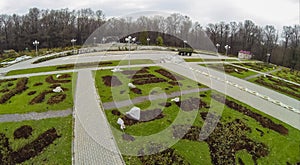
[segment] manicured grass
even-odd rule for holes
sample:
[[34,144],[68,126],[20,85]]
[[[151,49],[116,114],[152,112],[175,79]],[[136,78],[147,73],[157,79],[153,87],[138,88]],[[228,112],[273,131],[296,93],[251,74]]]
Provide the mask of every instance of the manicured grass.
[[[41,154],[26,161],[22,164],[26,165],[33,164],[72,164],[72,150],[71,152],[72,144],[72,116],[67,117],[46,119],[40,120],[18,122],[14,122],[0,123],[0,133],[3,133],[9,139],[9,143],[13,151],[17,150],[36,139],[39,135],[51,128],[55,128],[57,132],[61,137],[55,140],[53,144],[49,145]],[[30,125],[33,129],[32,135],[27,139],[14,139],[14,130],[24,125]]]
[[[201,66],[203,66],[215,69],[226,73],[231,75],[235,77],[241,78],[241,79],[254,75],[258,74],[257,73],[252,71],[247,70],[232,66],[233,65],[223,64],[201,64]],[[235,71],[237,70],[238,72]]]
[[[136,87],[142,90],[142,94],[136,94],[130,91],[129,86],[128,88],[128,83],[132,82],[132,79],[128,78],[128,75],[124,75],[122,72],[118,72],[114,73],[110,70],[99,70],[95,72],[95,80],[97,89],[102,101],[102,102],[106,102],[126,100],[135,98],[141,96],[146,96],[155,91],[157,93],[162,93],[164,92],[168,94],[178,91],[199,88],[198,83],[195,82],[182,76],[183,80],[179,80],[177,81],[183,85],[181,86],[176,86],[172,85],[167,82],[142,85],[136,85]],[[117,77],[122,83],[122,85],[114,87],[106,87],[102,79],[103,76],[110,76],[113,75]],[[156,72],[154,71],[162,68],[158,67],[149,67],[149,74],[152,74],[159,78],[163,78],[167,80],[167,78],[163,76]],[[142,68],[140,68],[131,68],[131,70],[138,70]],[[206,86],[201,86],[199,87],[204,88]],[[173,75],[177,75],[176,73],[172,73]]]
[[300,71],[295,70],[295,71],[292,72],[291,70],[287,68],[283,68],[283,69],[274,73],[271,74],[273,75],[284,79],[298,83],[300,83]]
[[[68,83],[61,83],[61,87],[68,89],[62,93],[66,94],[66,98],[63,102],[56,104],[51,105],[47,104],[47,100],[52,96],[56,94],[53,93],[49,94],[47,94],[43,102],[32,105],[29,104],[31,100],[41,93],[46,90],[51,90],[54,88],[50,88],[51,84],[45,81],[46,77],[48,77],[48,74],[47,76],[43,76],[29,77],[27,85],[28,89],[27,89],[21,93],[14,96],[9,99],[6,103],[2,104],[0,104],[0,114],[12,114],[17,113],[40,112],[45,112],[49,110],[63,110],[68,109],[73,107],[72,83],[72,81]],[[1,83],[0,88],[0,90],[3,89],[7,88],[8,84],[9,83],[13,83],[13,86],[8,87],[9,90],[14,89],[18,80],[15,81],[8,82],[4,83]],[[29,96],[28,93],[32,91],[36,91],[36,93],[32,95]],[[70,73],[70,75],[74,77],[75,76],[76,78],[76,73]],[[41,83],[43,84],[39,86],[35,86],[36,83]],[[66,80],[72,80],[72,77],[71,78],[63,79]],[[4,95],[4,93],[0,93],[0,97]],[[56,80],[55,76],[57,75],[53,75],[53,76]]]
[[[121,132],[118,124],[116,123],[118,116],[112,114],[111,110],[106,110],[106,115],[111,127],[116,140],[120,149],[123,154],[126,164],[142,164],[138,157],[125,155],[131,147],[138,150],[143,147],[143,144],[150,141],[155,143],[166,144],[170,144],[174,143],[171,148],[175,149],[175,152],[181,156],[192,165],[205,164],[212,164],[212,162],[208,145],[205,141],[195,141],[174,139],[172,133],[172,126],[184,123],[189,120],[192,121],[194,126],[203,127],[204,120],[200,116],[200,112],[208,112],[208,109],[204,108],[197,110],[199,111],[184,112],[177,107],[173,101],[169,108],[162,107],[159,103],[166,102],[163,100],[154,100],[151,105],[147,102],[136,105],[142,108],[142,110],[149,110],[148,106],[152,105],[150,109],[155,108],[162,108],[165,115],[164,118],[142,123],[140,123],[130,126],[126,126],[125,133],[129,134],[137,138],[132,143],[122,139],[123,132]],[[287,161],[291,164],[295,164],[300,161],[300,131],[286,124],[247,105],[229,97],[227,99],[231,100],[251,110],[252,111],[270,119],[274,122],[282,125],[287,128],[289,133],[287,135],[283,135],[270,129],[264,127],[254,119],[228,107],[219,102],[215,101],[210,96],[210,92],[205,92],[206,97],[200,98],[207,103],[211,103],[211,107],[210,112],[221,112],[222,116],[220,120],[220,124],[230,123],[238,119],[242,121],[244,124],[252,130],[239,133],[256,142],[265,144],[268,148],[269,153],[268,155],[257,160],[258,164],[286,164]],[[242,150],[236,153],[236,164],[239,158],[246,164],[255,164],[251,156],[246,150]],[[127,110],[128,112],[130,107],[123,107],[118,110],[124,115]],[[182,100],[190,98],[193,94],[190,94],[181,99]],[[157,138],[152,139],[147,137],[152,135]],[[258,130],[265,132],[262,136]],[[142,137],[146,139],[141,140],[137,137]],[[192,118],[188,118],[193,115],[197,115]],[[178,119],[179,114],[183,115]],[[159,133],[164,132],[163,135]],[[169,98],[167,102],[170,102]],[[213,91],[212,93],[217,93]]]
[[274,70],[278,67],[276,66],[271,64],[263,63],[241,63],[237,64],[234,65],[237,65],[242,66],[247,68],[262,72],[266,72]]
[[[300,90],[300,88],[297,86],[293,84],[279,80],[278,81],[282,83],[279,83],[272,81],[266,77],[262,77],[261,75],[261,77],[250,79],[249,81],[257,84],[262,85],[270,89],[274,90],[278,92],[286,95],[296,99],[299,100],[300,100],[300,97],[295,96],[297,95],[299,96]],[[260,80],[266,83],[267,84],[264,84],[256,81],[259,80]]]
[[57,66],[51,66],[47,67],[43,67],[33,68],[18,70],[14,70],[10,71],[5,75],[8,76],[23,74],[36,73],[46,72],[55,71],[59,70],[57,68]]
[[183,59],[187,62],[219,62],[224,61],[227,62],[238,61],[240,60],[234,59],[209,59],[195,58],[185,58],[187,59]]
[[[65,70],[69,70],[82,68],[95,67],[115,66],[122,65],[128,65],[128,60],[119,60],[115,61],[107,61],[112,63],[106,63],[106,61],[101,62],[82,63],[72,64],[61,65],[55,66],[40,67],[34,68],[24,69],[18,70],[14,70],[10,71],[5,75],[8,76],[23,74],[35,73],[46,72],[56,71]],[[132,60],[130,61],[131,65],[148,64],[153,64],[153,61],[148,59],[142,59],[138,60]]]

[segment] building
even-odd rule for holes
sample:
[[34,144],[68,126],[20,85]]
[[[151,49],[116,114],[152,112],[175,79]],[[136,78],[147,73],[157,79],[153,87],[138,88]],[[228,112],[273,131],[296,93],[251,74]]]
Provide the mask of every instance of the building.
[[251,59],[253,55],[252,55],[250,51],[248,51],[240,50],[238,54],[238,58],[241,59]]

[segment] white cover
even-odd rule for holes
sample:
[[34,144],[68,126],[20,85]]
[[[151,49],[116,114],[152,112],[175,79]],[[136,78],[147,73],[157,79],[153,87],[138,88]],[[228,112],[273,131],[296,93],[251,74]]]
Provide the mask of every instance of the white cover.
[[116,67],[112,70],[110,71],[114,72],[118,72],[123,71],[118,67]]
[[133,84],[131,83],[128,83],[128,87],[132,89],[135,88],[137,87]]
[[125,113],[129,115],[136,120],[140,120],[140,108],[136,107],[132,107],[134,108],[131,108],[131,110]]
[[62,75],[59,74],[55,76],[57,77],[55,78],[58,78]]
[[181,100],[179,99],[181,98],[177,97],[173,99],[171,99],[171,101],[178,102]]
[[120,118],[118,118],[117,123],[118,125],[119,123],[120,127],[122,130],[125,129],[124,121]]
[[63,89],[62,88],[58,86],[58,88],[57,86],[54,90],[53,88],[53,92],[58,93],[63,92]]

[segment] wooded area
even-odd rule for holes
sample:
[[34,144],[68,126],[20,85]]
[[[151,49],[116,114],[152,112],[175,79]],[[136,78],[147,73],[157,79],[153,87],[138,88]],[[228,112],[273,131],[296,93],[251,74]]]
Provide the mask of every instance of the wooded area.
[[[229,54],[237,55],[238,51],[243,50],[250,51],[255,55],[254,58],[259,60],[266,61],[268,53],[271,55],[271,62],[279,65],[283,65],[291,68],[300,69],[300,48],[299,44],[300,38],[300,25],[292,25],[284,26],[281,33],[272,25],[268,25],[262,27],[249,20],[242,22],[227,22],[211,23],[204,27],[198,22],[194,22],[187,16],[176,13],[172,14],[167,17],[159,16],[154,16],[150,17],[142,16],[136,19],[130,17],[122,18],[114,18],[106,19],[102,10],[93,11],[92,9],[71,10],[67,9],[53,10],[42,10],[33,7],[26,15],[19,15],[15,14],[11,15],[4,14],[0,15],[0,53],[5,50],[12,49],[18,51],[26,49],[34,49],[33,40],[39,40],[39,48],[50,48],[71,46],[70,40],[75,38],[78,45],[82,45],[96,29],[105,24],[111,27],[106,29],[112,33],[121,33],[127,36],[130,32],[155,31],[176,36],[181,39],[187,40],[193,43],[206,44],[199,41],[200,36],[205,36],[209,37],[214,45],[219,44],[220,46],[218,50],[221,53],[225,53],[225,45],[230,45]],[[150,35],[155,33],[143,33],[138,40],[143,44],[149,43],[156,44],[156,39]],[[182,46],[184,43],[177,43],[173,46]],[[103,42],[99,36],[98,43]],[[150,41],[144,40],[149,37]],[[116,34],[116,36],[121,36],[121,34]]]

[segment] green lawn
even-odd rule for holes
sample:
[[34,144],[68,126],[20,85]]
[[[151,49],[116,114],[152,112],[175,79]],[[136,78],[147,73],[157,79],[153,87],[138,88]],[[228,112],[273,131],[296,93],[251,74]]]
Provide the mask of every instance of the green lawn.
[[[38,164],[62,164],[66,165],[68,164],[72,164],[72,150],[71,152],[72,144],[72,116],[67,116],[69,117],[47,119],[30,121],[0,123],[0,133],[4,134],[9,140],[9,144],[13,151],[16,151],[34,140],[41,134],[48,130],[48,129],[55,128],[57,132],[61,137],[57,139],[51,144],[46,148],[44,149],[42,153],[22,163],[23,165]],[[23,139],[14,139],[14,131],[23,125],[27,125],[32,127],[33,131],[31,136],[27,139],[21,138]]]
[[[113,115],[110,110],[106,110],[106,115],[111,126],[116,140],[127,164],[142,164],[141,160],[137,157],[128,155],[126,153],[131,154],[132,150],[136,149],[136,152],[143,147],[144,143],[149,141],[166,145],[174,143],[174,145],[170,146],[178,154],[184,158],[188,162],[193,165],[204,164],[212,164],[212,162],[208,145],[205,141],[192,141],[184,139],[177,141],[172,136],[172,126],[177,125],[185,121],[187,116],[184,115],[178,119],[178,115],[181,111],[173,102],[171,107],[165,108],[163,110],[165,117],[161,119],[143,123],[139,123],[131,126],[127,126],[124,132],[137,138],[132,143],[122,139],[122,133],[116,123],[118,116]],[[213,101],[211,111],[219,111],[224,108],[220,122],[224,124],[232,122],[237,119],[239,119],[247,125],[252,131],[240,132],[252,140],[258,143],[263,143],[268,147],[269,153],[268,155],[257,160],[258,164],[284,164],[287,162],[294,164],[300,161],[300,131],[253,108],[231,98],[226,99],[232,100],[248,108],[254,112],[262,115],[270,119],[274,122],[282,125],[287,128],[289,132],[288,135],[283,135],[270,129],[261,126],[257,121],[252,118],[234,110],[218,102]],[[254,164],[251,155],[245,150],[241,150],[236,153],[236,162],[238,165],[238,157],[246,164]],[[198,113],[209,111],[205,107],[194,112],[187,112],[185,113],[197,114],[195,118],[190,118],[193,122],[193,126],[203,126],[203,120]],[[129,110],[128,106],[120,109],[119,110],[124,113]],[[157,105],[153,107],[159,107],[160,101],[151,103]],[[207,102],[211,99],[207,92],[208,97],[203,99]],[[257,129],[259,129],[265,133],[262,137]],[[139,107],[144,107],[141,103]],[[153,136],[152,139],[147,136]],[[148,110],[147,108],[141,110]],[[141,136],[143,140],[139,139]]]
[[[97,89],[102,101],[102,102],[106,102],[126,100],[141,96],[146,96],[150,93],[153,92],[160,93],[164,93],[164,92],[168,94],[181,90],[185,90],[199,88],[197,87],[205,88],[205,86],[198,86],[199,84],[188,79],[182,76],[179,76],[184,79],[183,80],[179,80],[177,81],[183,85],[181,86],[172,85],[167,82],[147,84],[145,85],[136,85],[142,92],[142,94],[136,94],[130,91],[128,84],[129,83],[133,81],[131,78],[128,78],[129,75],[126,75],[121,72],[118,72],[114,73],[110,70],[99,70],[94,73],[95,75],[95,80]],[[104,83],[102,77],[107,76],[112,76],[112,75],[116,76],[122,83],[122,85],[113,87],[107,87]],[[169,81],[168,78],[165,77],[154,71],[162,68],[158,67],[149,67],[148,71],[150,72],[147,74],[152,74],[156,76],[157,78],[161,78],[165,79]],[[131,68],[131,70],[135,70],[136,71],[142,68]],[[176,73],[172,73],[173,75],[177,75]],[[123,70],[127,70],[129,69],[125,69]]]
[[[45,112],[49,110],[65,110],[73,107],[72,83],[72,77],[60,80],[71,80],[71,82],[65,83],[60,83],[61,87],[65,88],[64,92],[62,93],[66,94],[66,98],[64,101],[57,104],[53,104],[51,105],[47,104],[48,99],[56,94],[55,93],[51,93],[46,95],[44,100],[43,101],[43,102],[32,105],[30,105],[31,100],[37,96],[41,93],[46,90],[51,90],[55,88],[50,88],[51,84],[45,81],[45,79],[49,76],[37,76],[35,77],[29,77],[27,85],[28,89],[12,97],[6,102],[2,104],[0,104],[0,114],[12,114],[17,113],[40,112]],[[15,88],[17,83],[20,79],[17,80],[8,82],[4,82],[0,83],[0,90],[6,89],[11,90]],[[36,93],[32,95],[27,95],[34,90]],[[70,73],[71,76],[76,77],[76,73]],[[4,94],[6,93],[0,93],[0,99]],[[37,86],[36,87],[37,83],[42,83],[41,85]],[[54,74],[53,76],[55,80],[56,79]]]
[[[23,74],[35,73],[46,72],[56,71],[65,70],[69,70],[82,68],[95,67],[115,66],[122,65],[128,65],[128,60],[118,60],[116,61],[109,61],[85,63],[70,64],[54,66],[41,67],[25,69],[17,70],[15,70],[10,71],[5,75],[8,76]],[[129,62],[133,65],[146,64],[153,64],[153,61],[148,59],[141,59],[137,60],[132,60]]]
[[[250,76],[258,74],[258,73],[251,71],[247,70],[232,66],[233,65],[223,64],[201,64],[201,66],[203,66],[215,69],[226,73],[235,77],[237,77],[242,79]],[[237,70],[238,72],[235,71]]]
[[295,71],[292,72],[291,70],[287,68],[283,68],[283,69],[274,73],[271,74],[273,75],[284,79],[298,83],[300,83],[300,71],[295,70]]
[[[261,77],[250,79],[249,81],[257,84],[262,85],[266,87],[276,91],[278,92],[286,95],[296,99],[299,100],[300,100],[300,90],[299,86],[286,82],[272,78],[264,77],[261,76]],[[276,81],[273,81],[274,80]]]
[[238,61],[240,60],[234,59],[209,59],[195,58],[185,58],[187,59],[183,59],[187,62],[222,62],[220,61],[229,62]]
[[241,63],[237,64],[234,65],[237,65],[242,66],[247,68],[262,72],[266,72],[274,70],[278,68],[278,67],[272,64],[262,63]]
[[[280,124],[288,130],[288,135],[283,135],[273,130],[262,126],[255,118],[248,116],[236,110],[229,108],[222,103],[218,102],[211,98],[211,93],[216,94],[217,92],[212,91],[200,92],[206,96],[201,96],[201,100],[210,105],[211,109],[203,108],[192,111],[184,111],[178,107],[175,103],[170,101],[170,99],[166,100],[159,99],[152,102],[148,101],[134,105],[141,108],[142,111],[147,111],[159,108],[162,110],[163,118],[156,119],[151,121],[141,122],[131,125],[126,125],[126,129],[123,133],[116,122],[119,117],[124,117],[125,113],[133,106],[119,108],[120,116],[113,114],[113,110],[104,110],[119,148],[122,154],[126,164],[135,164],[139,165],[143,164],[141,158],[133,155],[141,152],[155,150],[155,146],[160,145],[171,148],[175,152],[171,154],[176,155],[185,161],[193,165],[204,164],[213,164],[212,158],[208,141],[196,141],[184,139],[177,139],[173,137],[173,126],[185,124],[192,125],[196,127],[201,128],[205,122],[199,113],[208,112],[215,112],[222,115],[219,124],[225,126],[233,123],[238,119],[250,129],[245,131],[236,126],[229,127],[224,127],[225,131],[222,139],[219,135],[217,138],[225,140],[220,144],[214,147],[219,148],[228,143],[226,139],[230,139],[237,136],[246,137],[255,143],[260,144],[264,144],[267,148],[268,154],[257,159],[257,164],[287,164],[285,163],[295,164],[300,162],[300,131],[290,126],[243,103],[228,97],[226,99],[233,101],[255,113],[263,116],[269,119],[276,124]],[[95,77],[98,90],[100,97],[103,102],[108,102],[114,91],[117,97],[124,98],[120,92],[120,90],[125,90],[126,85],[121,89],[115,87],[111,88],[107,87],[102,83],[101,76],[106,75],[111,75],[111,71],[104,70],[96,72]],[[246,164],[255,164],[249,152],[244,149],[236,152],[234,161],[237,165],[241,160]],[[163,159],[168,159],[172,161],[171,155],[166,156],[162,150],[159,153],[148,157],[147,161],[158,162]],[[193,94],[182,95],[180,100],[184,101],[193,97],[199,98],[199,93]],[[124,140],[122,136],[125,133],[132,136],[136,139],[132,141]],[[148,95],[151,88],[144,85],[138,87],[142,89],[146,89]],[[172,106],[165,107],[160,103],[170,102]],[[157,86],[164,88],[167,84],[161,83]],[[115,74],[123,81],[121,73]],[[157,67],[151,67],[149,72],[156,74],[151,71]],[[234,129],[237,134],[229,133]],[[211,138],[217,135],[210,134]],[[162,90],[167,93],[170,91]],[[161,162],[167,162],[165,160]]]

